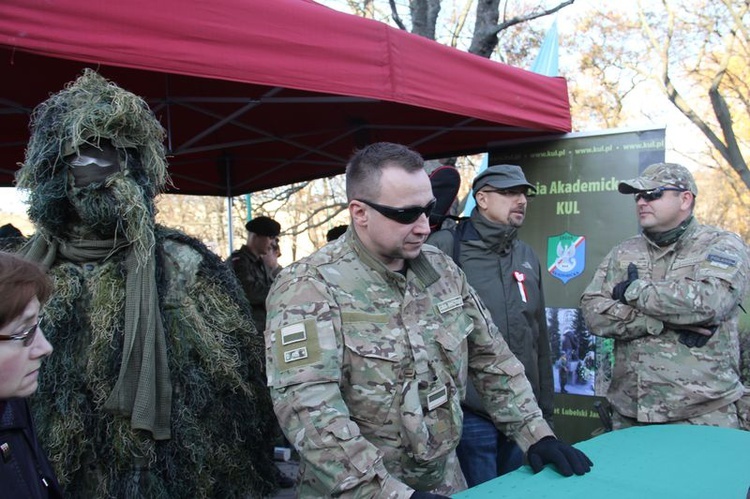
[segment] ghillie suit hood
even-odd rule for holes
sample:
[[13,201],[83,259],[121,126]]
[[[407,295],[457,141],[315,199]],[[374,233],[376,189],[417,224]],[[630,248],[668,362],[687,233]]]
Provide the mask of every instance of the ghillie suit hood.
[[[21,254],[48,267],[58,289],[45,310],[45,333],[56,348],[39,381],[44,406],[37,406],[41,435],[69,497],[238,497],[248,493],[266,494],[273,483],[271,449],[264,446],[273,416],[261,372],[263,344],[242,308],[243,298],[235,292],[232,275],[215,268],[222,263],[195,240],[160,228],[154,222],[154,197],[168,181],[162,128],[144,100],[118,87],[89,69],[82,76],[36,108],[31,119],[31,138],[17,180],[19,187],[30,191],[28,213],[38,230],[20,250]],[[97,147],[105,140],[116,149],[120,168],[101,182],[77,186],[67,160],[85,146]]]
[[98,145],[102,140],[109,140],[119,151],[124,168],[122,174],[132,178],[142,191],[142,199],[129,200],[145,204],[153,218],[153,202],[156,195],[162,191],[169,180],[163,140],[165,135],[164,130],[144,100],[108,81],[91,69],[86,69],[82,76],[36,107],[31,116],[30,129],[31,135],[22,166],[17,175],[16,181],[19,188],[29,191],[29,217],[46,237],[53,238],[65,233],[70,222],[75,219],[75,209],[70,200],[70,169],[63,158],[79,151],[84,144]]

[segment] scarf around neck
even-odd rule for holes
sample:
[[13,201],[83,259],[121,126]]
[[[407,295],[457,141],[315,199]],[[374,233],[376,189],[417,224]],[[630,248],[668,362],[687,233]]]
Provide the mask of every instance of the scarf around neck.
[[693,215],[690,215],[689,217],[676,227],[670,230],[662,232],[654,232],[644,231],[644,235],[655,244],[660,247],[666,247],[676,242],[688,228],[693,219]]
[[59,256],[74,263],[97,262],[104,261],[121,251],[127,251],[125,259],[126,281],[125,320],[124,324],[122,361],[117,382],[104,405],[104,409],[112,413],[131,417],[131,428],[149,431],[155,440],[166,440],[170,438],[171,402],[172,392],[166,348],[166,340],[161,317],[156,283],[155,248],[150,248],[150,254],[144,263],[139,263],[136,253],[126,240],[60,240],[50,237],[42,232],[31,238],[19,251],[26,259],[37,262],[49,269]]

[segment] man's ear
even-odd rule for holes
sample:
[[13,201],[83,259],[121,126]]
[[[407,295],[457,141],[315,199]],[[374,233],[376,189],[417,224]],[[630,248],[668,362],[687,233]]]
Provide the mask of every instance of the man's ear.
[[368,222],[368,212],[364,204],[358,201],[354,200],[350,202],[348,207],[350,214],[352,223],[359,226],[366,226]]
[[679,193],[681,196],[681,210],[688,211],[692,209],[694,199],[694,195],[689,191],[686,191]]
[[486,210],[487,208],[487,193],[482,191],[480,191],[475,194],[475,199],[476,205],[482,209],[482,210]]

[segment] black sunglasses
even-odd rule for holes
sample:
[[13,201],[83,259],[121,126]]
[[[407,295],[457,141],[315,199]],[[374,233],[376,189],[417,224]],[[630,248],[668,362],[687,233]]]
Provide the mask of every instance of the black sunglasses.
[[32,344],[34,340],[36,333],[39,329],[41,325],[41,319],[39,321],[20,333],[8,336],[0,336],[0,341],[22,341],[24,346],[28,346]]
[[414,206],[402,208],[398,208],[382,205],[368,201],[359,199],[355,200],[365,204],[374,209],[385,217],[404,225],[416,222],[423,213],[428,219],[438,200],[434,199],[424,206]]
[[660,199],[665,191],[686,192],[688,189],[672,187],[660,187],[655,189],[644,191],[638,192],[634,194],[635,200],[638,201],[642,199],[647,202],[649,202]]

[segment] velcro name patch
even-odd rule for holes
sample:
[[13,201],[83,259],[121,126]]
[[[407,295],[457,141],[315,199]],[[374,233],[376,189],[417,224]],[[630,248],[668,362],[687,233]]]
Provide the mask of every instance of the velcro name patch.
[[726,255],[712,254],[707,255],[706,259],[712,267],[713,266],[724,269],[737,266],[737,259]]
[[446,386],[443,386],[431,392],[427,396],[428,411],[431,411],[445,403],[447,399],[448,392]]
[[284,358],[284,362],[288,363],[308,358],[308,351],[306,347],[295,348],[290,350],[286,350],[283,352]]
[[451,310],[462,307],[463,303],[461,296],[456,296],[437,304],[438,309],[441,314],[444,314]]

